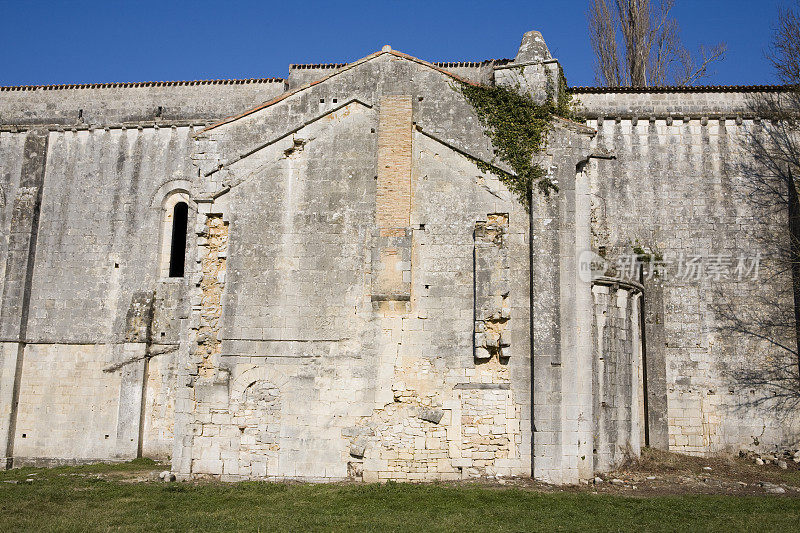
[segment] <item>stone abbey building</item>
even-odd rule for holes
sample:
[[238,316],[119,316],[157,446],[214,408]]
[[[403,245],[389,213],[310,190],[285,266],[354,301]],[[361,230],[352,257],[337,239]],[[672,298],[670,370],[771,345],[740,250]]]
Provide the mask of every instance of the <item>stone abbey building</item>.
[[292,65],[287,79],[0,87],[0,454],[7,466],[169,457],[178,477],[215,476],[223,479],[424,480],[523,475],[561,484],[587,479],[649,446],[697,455],[796,443],[800,421],[748,406],[753,391],[730,380],[728,369],[766,357],[768,346],[719,334],[713,303],[720,291],[737,305],[746,306],[741,280],[718,276],[648,277],[586,275],[586,253],[622,257],[638,245],[655,248],[666,258],[750,253],[756,247],[747,226],[751,213],[731,193],[736,178],[724,170],[743,131],[755,120],[746,113],[752,95],[782,89],[769,86],[632,89],[572,88],[585,121],[556,120],[541,161],[559,189],[547,196],[535,192],[527,210],[487,168],[499,162],[479,117],[455,85],[463,82],[515,86],[541,100],[556,88],[559,67],[538,32],[529,32],[514,59],[433,64],[387,48],[349,64]]

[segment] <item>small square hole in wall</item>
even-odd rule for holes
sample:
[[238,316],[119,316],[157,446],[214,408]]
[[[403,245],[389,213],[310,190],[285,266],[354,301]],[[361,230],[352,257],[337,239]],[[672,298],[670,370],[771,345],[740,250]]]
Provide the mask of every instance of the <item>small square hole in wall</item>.
[[323,98],[321,98],[320,101],[320,103],[325,103],[325,99]]
[[161,337],[165,337],[165,332],[161,332],[160,335]]
[[106,440],[109,439],[109,435],[107,433],[104,437]]
[[424,224],[419,224],[419,229],[421,230],[425,230],[425,224],[423,223]]
[[424,287],[427,291],[428,290],[430,286],[428,285],[424,285]]
[[27,436],[24,432],[22,435],[22,438],[26,438]]
[[334,104],[338,102],[338,99],[337,98],[333,98],[332,102],[334,103]]
[[117,269],[119,268],[119,264],[118,263],[114,263],[114,268]]
[[373,134],[375,133],[375,128],[371,128],[370,132]]
[[423,97],[421,95],[419,98],[418,96],[418,100],[419,102],[423,101]]

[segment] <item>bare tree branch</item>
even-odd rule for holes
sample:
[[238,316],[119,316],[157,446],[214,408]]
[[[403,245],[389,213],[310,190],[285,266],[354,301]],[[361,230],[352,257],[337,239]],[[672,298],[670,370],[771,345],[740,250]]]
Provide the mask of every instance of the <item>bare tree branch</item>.
[[698,60],[682,45],[679,36],[679,25],[670,14],[675,0],[591,0],[587,14],[589,25],[590,40],[594,54],[597,83],[607,86],[647,86],[673,84],[688,85],[710,75],[709,68],[713,63],[725,59],[726,45],[721,43],[711,48],[701,47]]
[[691,55],[686,52],[681,58],[681,70],[682,74],[676,80],[678,85],[688,86],[692,85],[701,79],[709,77],[712,73],[709,72],[709,68],[712,64],[724,59],[727,51],[727,47],[725,43],[720,43],[711,48],[701,45],[699,62],[695,62]]
[[788,84],[798,84],[800,80],[800,30],[800,14],[797,9],[800,3],[796,3],[794,8],[779,7],[778,21],[774,30],[773,39],[767,57],[772,64],[780,80]]

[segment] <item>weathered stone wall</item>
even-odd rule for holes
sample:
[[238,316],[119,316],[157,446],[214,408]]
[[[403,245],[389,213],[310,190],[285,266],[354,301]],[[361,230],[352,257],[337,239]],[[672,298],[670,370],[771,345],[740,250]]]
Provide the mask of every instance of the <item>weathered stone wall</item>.
[[[295,66],[286,85],[280,80],[0,89],[0,444],[16,464],[171,456],[174,470],[184,477],[421,480],[523,475],[554,482],[576,482],[639,452],[646,419],[650,444],[688,453],[710,453],[759,442],[765,445],[797,439],[798,421],[779,422],[772,414],[742,407],[754,393],[729,381],[731,366],[758,361],[765,347],[718,335],[714,302],[748,303],[741,286],[722,280],[646,279],[644,300],[645,332],[638,332],[639,297],[616,287],[593,286],[580,272],[579,254],[590,248],[613,260],[643,244],[665,256],[752,252],[752,211],[734,200],[734,179],[727,170],[743,130],[751,126],[747,90],[629,92],[575,91],[588,117],[586,126],[557,119],[541,163],[560,190],[547,196],[534,193],[528,212],[494,175],[479,171],[474,160],[500,165],[475,111],[454,87],[458,82],[446,69],[470,80],[519,86],[538,100],[557,85],[558,66],[537,31],[527,33],[515,60],[430,64],[388,49],[351,64]],[[172,210],[179,201],[190,205],[185,278],[167,278]],[[203,131],[195,126],[230,117]],[[771,292],[768,282],[750,289]]]
[[[16,133],[3,133],[4,192],[18,208],[3,211],[6,227],[13,229],[5,237],[2,318],[4,353],[2,384],[3,427],[10,423],[14,434],[5,437],[18,463],[132,458],[143,449],[150,455],[168,457],[172,443],[171,415],[175,375],[170,369],[180,343],[181,317],[187,317],[182,280],[161,280],[159,265],[163,200],[173,190],[188,189],[192,129],[155,127]],[[18,139],[30,140],[33,134],[47,140],[39,184],[40,204],[33,219],[19,208],[31,186],[14,187],[31,179],[26,152]],[[150,369],[150,358],[159,359]]]
[[[469,61],[445,62],[435,62],[434,65],[463,78],[477,83],[490,84],[494,81],[495,68],[511,63],[510,59],[490,59],[476,62]],[[291,90],[319,80],[347,65],[343,63],[332,63],[328,64],[290,64],[289,75],[287,79],[288,88]]]
[[[201,366],[189,371],[195,390],[187,405],[190,441],[175,453],[181,475],[212,474],[231,480],[246,477],[328,479],[451,479],[483,475],[530,473],[530,382],[527,265],[527,215],[493,176],[484,175],[458,149],[471,150],[486,158],[489,147],[470,106],[455,92],[447,75],[388,53],[268,107],[202,135],[201,174],[211,173],[196,196],[213,198],[200,217],[221,216],[231,222],[222,311],[221,351],[213,372],[204,377]],[[503,357],[474,358],[474,280],[485,273],[474,271],[475,222],[493,220],[499,212],[507,227],[502,245],[509,260],[498,273],[506,285],[507,346]]]
[[151,121],[165,122],[180,121],[212,122],[238,113],[281,94],[285,90],[284,80],[277,78],[248,80],[214,80],[208,81],[124,83],[46,86],[0,87],[0,123],[3,127],[58,124],[63,125],[102,125]]
[[[0,365],[0,437],[3,457],[13,454],[16,464],[129,458],[141,455],[165,458],[171,456],[175,438],[174,415],[177,392],[177,356],[184,351],[188,306],[185,279],[166,279],[173,194],[189,194],[196,171],[189,156],[194,150],[193,129],[182,124],[206,124],[238,113],[285,91],[282,79],[15,87],[0,87],[0,265],[2,361]],[[189,258],[195,245],[190,239]]]
[[[755,92],[663,93],[577,94],[591,119],[586,124],[597,129],[595,150],[611,158],[592,159],[592,249],[605,252],[612,263],[616,257],[633,254],[633,246],[646,247],[668,262],[668,275],[645,280],[645,296],[650,444],[679,452],[701,454],[794,443],[800,435],[800,420],[793,417],[780,421],[772,410],[747,407],[760,392],[732,378],[738,369],[761,365],[770,352],[769,345],[736,337],[720,330],[723,321],[716,310],[729,303],[742,312],[759,301],[749,291],[766,295],[777,292],[773,283],[789,282],[780,278],[735,281],[731,275],[740,255],[752,260],[761,248],[753,206],[741,200],[737,162],[748,155],[740,149],[746,133],[755,123],[744,117]],[[721,255],[733,262],[717,274],[680,275],[679,262],[699,255],[706,264]]]
[[655,88],[651,90],[623,89],[617,92],[609,89],[588,89],[576,88],[571,90],[574,99],[578,101],[584,115],[592,119],[600,118],[609,119],[636,117],[644,122],[652,116],[659,119],[691,117],[697,119],[702,117],[713,118],[726,117],[734,119],[738,116],[745,117],[752,117],[752,98],[768,91],[780,90],[775,87],[731,87],[712,88],[705,91],[700,87],[677,88],[672,90]]

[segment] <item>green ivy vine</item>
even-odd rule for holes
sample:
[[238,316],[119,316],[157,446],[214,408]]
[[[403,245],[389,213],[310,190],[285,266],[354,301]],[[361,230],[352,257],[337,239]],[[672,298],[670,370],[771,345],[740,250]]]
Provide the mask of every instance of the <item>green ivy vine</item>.
[[558,188],[542,167],[533,161],[535,154],[541,153],[546,147],[548,134],[552,127],[553,118],[557,116],[570,119],[575,119],[574,106],[563,72],[559,69],[557,98],[551,86],[547,88],[547,95],[544,104],[537,104],[530,94],[524,94],[517,88],[494,85],[474,85],[460,81],[455,87],[472,105],[485,128],[496,150],[496,156],[513,170],[513,174],[479,160],[473,160],[482,172],[492,172],[527,208],[534,187],[547,196],[550,192],[557,192]]

